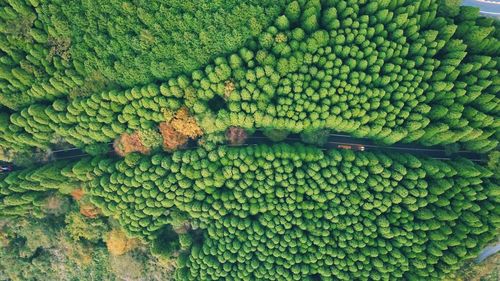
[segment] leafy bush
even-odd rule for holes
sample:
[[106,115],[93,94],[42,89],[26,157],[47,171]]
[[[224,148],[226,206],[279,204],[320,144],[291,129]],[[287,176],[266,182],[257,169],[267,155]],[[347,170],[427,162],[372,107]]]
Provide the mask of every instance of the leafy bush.
[[1,220],[0,227],[1,234],[5,234],[5,244],[0,245],[0,277],[5,280],[19,281],[24,280],[41,280],[45,278],[52,280],[77,280],[84,276],[91,276],[100,280],[114,280],[114,275],[109,271],[106,248],[93,245],[76,242],[67,236],[64,230],[64,219],[51,217],[50,219],[17,218],[8,220]]
[[142,144],[149,149],[154,149],[160,147],[163,141],[161,134],[156,130],[154,129],[148,129],[146,130],[142,130],[138,133]]
[[[115,147],[124,160],[97,157],[76,162],[58,162],[11,173],[0,178],[0,216],[10,218],[45,217],[59,229],[44,228],[48,221],[30,225],[21,221],[2,230],[0,253],[0,280],[80,279],[84,276],[97,280],[142,278],[146,266],[139,249],[126,253],[128,243],[122,234],[109,234],[109,225],[99,214],[116,217],[128,236],[148,242],[157,258],[177,257],[177,280],[439,280],[456,270],[499,233],[498,152],[491,152],[487,169],[465,160],[439,161],[402,154],[366,153],[333,150],[325,152],[310,147],[281,145],[238,148],[214,147],[224,133],[232,143],[241,143],[246,132],[261,128],[277,142],[290,132],[302,134],[302,140],[320,145],[328,129],[389,144],[399,142],[438,145],[481,152],[496,150],[499,136],[498,21],[479,17],[478,9],[458,6],[458,1],[305,1],[171,1],[167,4],[156,1],[126,3],[111,1],[73,3],[8,0],[0,3],[0,148],[19,151],[16,161],[35,149],[47,149],[60,139],[98,155],[104,144],[116,139]],[[165,150],[174,150],[206,133],[204,148],[165,154],[140,155],[163,143]],[[68,205],[57,193],[71,193],[81,206],[59,220]],[[108,261],[102,241],[105,236],[113,254],[123,254]],[[68,247],[68,239],[81,240],[93,250],[85,254],[86,246]],[[85,183],[86,196],[74,189]],[[153,261],[146,268],[163,268]],[[165,280],[164,274],[149,279]],[[3,157],[14,158],[8,150]]]
[[124,232],[118,229],[113,229],[105,235],[105,240],[107,248],[110,254],[114,256],[119,256],[124,254],[135,248],[138,244],[138,241],[134,239],[130,239],[126,236]]
[[89,218],[84,216],[78,212],[73,211],[67,214],[65,218],[66,228],[68,232],[70,237],[75,240],[84,239],[93,242],[97,242],[103,238],[105,234],[109,229],[109,227],[103,218]]
[[49,279],[54,280],[80,280],[87,278],[92,278],[96,280],[120,280],[124,278],[137,277],[129,280],[152,280],[163,281],[172,280],[175,261],[155,258],[150,254],[148,249],[144,247],[136,248],[132,251],[117,257],[110,254],[100,239],[97,244],[86,241],[76,241],[69,237],[65,227],[64,216],[56,217],[51,216],[43,219],[24,218],[0,219],[0,275],[0,279],[16,281]]
[[0,64],[0,104],[11,109],[19,109],[29,105],[34,102],[52,100],[67,95],[83,84],[83,77],[74,67],[68,49],[72,43],[65,37],[55,37],[50,35],[46,27],[40,20],[38,2],[24,1],[4,1],[0,4],[3,10],[0,16],[0,35],[1,39],[0,50],[2,57]]
[[179,236],[175,233],[170,225],[166,226],[166,227],[162,228],[151,243],[151,253],[156,256],[167,258],[170,258],[177,255],[177,251],[180,250]]

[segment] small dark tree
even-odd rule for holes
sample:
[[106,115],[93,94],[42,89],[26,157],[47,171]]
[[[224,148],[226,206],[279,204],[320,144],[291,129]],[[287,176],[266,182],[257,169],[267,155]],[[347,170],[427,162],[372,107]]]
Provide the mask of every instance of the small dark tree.
[[326,129],[324,130],[304,131],[301,135],[301,140],[305,143],[312,144],[320,146],[322,146],[328,142],[328,137],[330,133],[330,131]]
[[289,134],[289,132],[285,130],[271,129],[265,129],[264,131],[263,129],[263,134],[268,137],[271,141],[275,142],[279,142],[285,140]]

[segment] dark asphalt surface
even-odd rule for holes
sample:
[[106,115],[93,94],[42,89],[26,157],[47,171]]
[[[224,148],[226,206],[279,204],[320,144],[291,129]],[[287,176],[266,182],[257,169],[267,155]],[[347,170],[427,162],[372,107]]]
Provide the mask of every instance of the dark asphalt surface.
[[[424,156],[440,160],[450,160],[457,157],[467,158],[468,159],[475,162],[486,162],[480,154],[466,151],[461,151],[454,153],[452,158],[442,147],[429,147],[413,144],[395,144],[388,146],[380,145],[370,140],[366,139],[353,138],[351,136],[339,134],[330,134],[328,141],[323,147],[325,149],[332,149],[339,148],[339,145],[346,145],[356,147],[363,146],[366,152],[367,151],[402,152],[409,153],[416,155]],[[246,140],[248,144],[268,144],[273,143],[259,131],[258,131]],[[300,136],[296,134],[291,134],[282,142],[291,143],[301,142]]]
[[[457,157],[462,157],[478,163],[486,161],[482,156],[476,153],[465,151],[460,151],[452,156],[449,156],[443,148],[439,147],[429,147],[413,144],[396,144],[389,146],[383,146],[375,144],[372,140],[354,138],[347,135],[337,134],[330,134],[328,141],[321,149],[334,149],[341,145],[345,145],[357,147],[364,147],[365,151],[403,152],[421,156],[424,156],[440,160],[451,160]],[[90,155],[77,148],[52,151],[54,160],[79,159]],[[241,146],[264,144],[274,144],[267,137],[263,135],[261,131],[257,131],[247,139],[246,144]],[[481,262],[488,257],[492,255],[500,250],[500,243],[484,249],[477,258],[475,262]],[[290,134],[283,142],[291,144],[301,142],[300,136],[296,134]],[[110,156],[115,155],[113,148],[112,143],[109,143],[109,148],[108,153]],[[197,147],[196,143],[193,141],[186,146],[187,149]]]
[[[52,151],[52,156],[53,160],[66,160],[82,158],[90,155],[79,148],[74,147],[74,148],[65,149],[57,150]],[[112,144],[114,143],[108,143],[109,147],[107,154],[111,156],[115,155],[114,150]]]
[[[410,144],[396,144],[389,146],[384,146],[378,145],[369,140],[363,139],[357,139],[347,135],[337,134],[331,134],[324,148],[338,148],[339,145],[362,145],[368,151],[382,151],[405,152],[441,160],[448,160],[452,159],[442,148],[428,147]],[[463,0],[462,5],[479,7],[482,13],[500,17],[500,0]],[[71,148],[69,149],[59,150],[53,151],[53,156],[54,160],[76,159],[88,156],[88,154],[77,148]],[[485,159],[480,155],[476,153],[465,151],[459,151],[458,153],[454,153],[452,157],[463,157],[475,162],[485,162]],[[247,144],[268,144],[272,143],[258,131],[255,134],[247,139]],[[300,142],[300,137],[297,135],[291,135],[283,142],[290,143]],[[109,154],[113,153],[112,145],[110,144]]]
[[[429,147],[413,144],[396,144],[389,146],[385,146],[377,144],[370,140],[354,138],[347,135],[337,134],[330,134],[328,141],[322,148],[325,149],[337,149],[341,146],[351,146],[354,148],[364,147],[365,152],[366,151],[401,152],[410,153],[415,155],[424,156],[440,160],[450,160],[459,157],[466,158],[474,162],[486,162],[482,155],[476,153],[465,151],[460,151],[450,156],[446,152],[442,147]],[[71,149],[55,150],[52,156],[54,160],[65,160],[82,158],[89,155],[80,149],[76,148],[69,148]],[[253,135],[249,137],[244,145],[271,144],[275,144],[260,131],[256,131]],[[302,142],[298,134],[291,134],[282,142],[292,144]],[[108,155],[114,155],[112,143],[109,143]],[[192,142],[185,148],[195,148],[196,144]]]

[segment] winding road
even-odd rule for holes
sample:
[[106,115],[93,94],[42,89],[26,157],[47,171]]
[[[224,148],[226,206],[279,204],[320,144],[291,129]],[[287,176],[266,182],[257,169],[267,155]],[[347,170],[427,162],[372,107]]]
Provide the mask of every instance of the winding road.
[[[336,134],[330,134],[327,142],[321,149],[326,149],[339,148],[339,146],[347,146],[362,147],[367,151],[402,152],[410,153],[415,155],[424,156],[440,160],[451,160],[457,157],[465,158],[474,162],[483,163],[487,161],[479,154],[467,151],[460,151],[456,152],[451,156],[441,147],[428,147],[412,144],[396,144],[388,146],[379,145],[370,140],[354,138],[348,135]],[[463,5],[479,7],[482,14],[500,18],[500,0],[463,0]],[[61,160],[79,159],[90,155],[80,149],[75,147],[71,148],[52,151],[52,161]],[[257,131],[255,134],[249,137],[243,146],[263,144],[272,144],[268,137],[263,135],[261,131]],[[479,263],[488,257],[500,251],[500,241],[495,244],[487,247],[479,254],[475,261]],[[301,142],[300,136],[296,134],[290,134],[283,142],[292,144]],[[111,143],[109,143],[109,148],[107,152],[110,156],[115,154]],[[192,148],[196,145],[190,145],[186,148]]]

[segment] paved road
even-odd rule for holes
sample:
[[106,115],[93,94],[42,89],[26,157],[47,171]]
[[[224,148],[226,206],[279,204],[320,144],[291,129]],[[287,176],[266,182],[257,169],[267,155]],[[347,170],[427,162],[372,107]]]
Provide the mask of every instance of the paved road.
[[[427,147],[411,144],[396,144],[389,146],[381,146],[376,144],[372,141],[365,139],[357,139],[347,135],[337,134],[330,134],[328,141],[322,149],[338,148],[339,145],[362,146],[368,151],[394,151],[411,153],[417,155],[430,157],[434,159],[445,160],[451,160],[450,156],[447,155],[444,149],[437,147]],[[53,151],[53,160],[79,159],[89,155],[80,149],[76,148],[65,149]],[[270,144],[270,140],[258,130],[255,134],[248,138],[245,145]],[[499,251],[500,249],[500,242],[495,245],[487,247],[481,252],[476,261],[480,262]],[[463,151],[459,151],[455,156],[463,157],[475,162],[485,162],[480,155],[471,152]],[[299,135],[295,134],[290,134],[284,142],[289,143],[297,143],[301,141]],[[107,153],[110,155],[114,154],[112,143],[109,143],[109,149]],[[196,147],[196,143],[192,141],[188,146],[190,149]]]
[[476,259],[476,262],[480,263],[481,262],[490,256],[500,251],[500,241],[496,243],[498,244],[487,246],[485,249],[484,248]]
[[[339,145],[362,146],[368,151],[402,152],[428,157],[440,160],[451,160],[451,158],[442,147],[430,147],[413,144],[396,144],[388,146],[379,145],[372,141],[367,139],[361,139],[352,137],[348,135],[338,134],[330,134],[327,142],[324,147],[326,149],[338,148]],[[482,155],[467,151],[459,151],[452,156],[455,157],[463,157],[475,162],[486,162]],[[260,131],[258,131],[248,139],[247,143],[252,144],[271,143]],[[292,134],[284,141],[288,143],[300,142],[300,136],[296,134]]]
[[500,17],[500,0],[463,0],[463,5],[468,6],[472,6],[479,7],[482,13],[486,15],[490,15],[498,17]]
[[[355,138],[348,135],[338,134],[330,134],[327,143],[320,149],[334,149],[340,146],[350,146],[356,149],[362,147],[366,151],[401,152],[410,153],[415,155],[428,157],[439,160],[451,160],[458,157],[465,158],[477,163],[482,163],[487,162],[483,155],[467,151],[459,151],[451,156],[441,147],[428,147],[415,144],[396,144],[388,146],[380,145],[370,140]],[[60,160],[76,160],[90,155],[78,148],[70,148],[52,151],[51,161]],[[248,138],[243,146],[262,144],[274,144],[260,131],[256,131],[253,135]],[[290,134],[283,142],[291,144],[298,143],[302,143],[300,135],[296,134]],[[108,143],[109,147],[106,154],[110,156],[115,156],[112,143]],[[196,142],[192,141],[185,147],[186,149],[197,148]],[[16,166],[13,170],[17,170]]]
[[[326,149],[338,148],[339,145],[349,145],[355,147],[363,146],[366,151],[404,152],[440,160],[451,160],[451,158],[442,147],[429,147],[413,144],[396,144],[389,146],[385,146],[379,145],[368,139],[360,139],[351,137],[351,136],[339,134],[331,134],[323,148]],[[53,158],[57,160],[76,159],[88,156],[88,154],[77,148],[66,149],[53,151]],[[267,137],[263,135],[261,131],[256,131],[253,135],[248,138],[246,142],[247,145],[260,144],[273,144]],[[463,157],[475,162],[486,162],[480,154],[466,151],[459,151],[452,156],[457,157]],[[284,142],[289,143],[297,143],[301,142],[300,136],[297,134],[290,134]],[[112,143],[109,143],[109,148],[108,153],[111,154],[113,153]],[[192,148],[196,146],[196,145],[192,143],[187,147]]]
[[[56,150],[52,151],[52,156],[53,160],[65,160],[82,158],[86,156],[89,156],[89,154],[78,148],[74,147],[72,148]],[[107,149],[107,154],[112,155],[110,154],[114,154],[114,149],[113,151],[112,143],[108,143],[109,147],[108,151]]]

